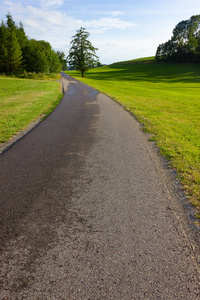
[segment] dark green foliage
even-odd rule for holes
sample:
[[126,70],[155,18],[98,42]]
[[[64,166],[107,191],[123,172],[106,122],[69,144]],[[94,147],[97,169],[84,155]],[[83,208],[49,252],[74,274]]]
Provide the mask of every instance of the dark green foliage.
[[45,72],[49,71],[48,68],[48,63],[47,58],[45,54],[40,48],[40,42],[33,39],[31,39],[28,43],[26,47],[24,49],[24,56],[25,70],[28,72],[34,72],[38,73],[41,72]]
[[49,61],[49,72],[52,73],[56,73],[61,70],[62,66],[60,62],[59,58],[55,51],[51,50],[50,52]]
[[0,72],[11,73],[16,72],[20,69],[22,62],[22,53],[20,45],[17,36],[17,28],[15,24],[10,15],[7,15],[7,22],[6,26],[2,21],[0,28]]
[[84,72],[92,68],[97,66],[98,61],[98,57],[95,53],[98,49],[94,47],[93,47],[92,43],[88,40],[89,35],[91,35],[85,30],[86,29],[81,27],[73,37],[71,43],[72,45],[70,49],[68,57],[67,56],[69,66],[75,68],[73,69],[78,70],[82,72],[82,77],[84,77]]
[[8,14],[6,23],[2,22],[0,26],[0,73],[4,73],[8,74],[13,73],[31,72],[42,73],[40,72],[49,73],[56,73],[60,71],[62,67],[62,64],[59,57],[48,42],[42,41],[37,41],[33,39],[28,39],[24,31],[22,23],[20,23],[17,27],[11,16],[12,15]]
[[171,40],[159,45],[157,49],[156,56],[157,61],[163,61],[186,62],[200,62],[200,15],[195,15],[197,16],[193,16],[188,20],[182,21],[177,24],[173,31],[173,34]]
[[67,70],[67,62],[65,57],[65,53],[61,51],[57,51],[57,53],[56,51],[57,55],[59,58],[62,70],[64,71]]
[[49,43],[42,40],[43,41],[37,41],[33,39],[30,39],[26,47],[24,49],[24,54],[25,68],[27,72],[34,72],[38,73],[42,72],[46,73],[50,72],[51,73],[56,73],[60,71],[61,70],[61,66],[59,58],[55,51],[54,51]]
[[20,45],[17,39],[16,35],[14,31],[11,31],[9,35],[8,46],[8,62],[7,69],[8,73],[13,73],[19,70],[22,62],[22,53]]

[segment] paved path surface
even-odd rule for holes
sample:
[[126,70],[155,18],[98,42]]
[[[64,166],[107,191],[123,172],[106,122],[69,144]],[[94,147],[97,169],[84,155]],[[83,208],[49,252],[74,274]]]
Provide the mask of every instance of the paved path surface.
[[0,156],[1,191],[0,208],[0,236],[1,256],[0,299],[73,299],[77,300],[90,299],[200,299],[199,286],[199,269],[197,261],[192,250],[192,239],[185,215],[177,195],[176,187],[157,152],[142,132],[137,122],[117,104],[107,97],[67,76],[63,81],[68,88],[60,104],[50,116],[16,144]]

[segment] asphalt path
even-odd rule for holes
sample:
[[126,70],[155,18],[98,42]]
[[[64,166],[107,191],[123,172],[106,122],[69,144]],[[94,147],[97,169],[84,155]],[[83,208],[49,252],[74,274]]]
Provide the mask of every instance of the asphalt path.
[[135,119],[119,105],[106,96],[68,76],[63,75],[63,88],[65,92],[60,104],[44,121],[0,156],[0,247],[1,254],[0,299],[70,299],[79,300],[88,299],[200,299],[199,280],[198,245],[195,241],[188,219],[190,215],[183,195],[180,191],[171,171],[166,166],[166,162],[159,156],[156,148],[148,139]]

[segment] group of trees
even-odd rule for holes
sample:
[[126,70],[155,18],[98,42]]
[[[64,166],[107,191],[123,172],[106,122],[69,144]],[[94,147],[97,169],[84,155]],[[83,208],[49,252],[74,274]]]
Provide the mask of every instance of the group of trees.
[[[38,73],[56,73],[62,70],[67,70],[67,63],[65,57],[65,53],[60,51],[55,52],[49,43],[43,40],[29,39],[26,35],[22,23],[20,22],[19,26],[16,25],[11,15],[8,13],[6,22],[1,21],[0,30],[0,73],[10,74],[11,73],[33,72]],[[82,26],[72,38],[71,45],[68,57],[68,65],[73,68],[82,72],[82,76],[84,76],[84,72],[93,67],[100,66],[97,55],[95,53],[96,49],[88,39],[90,34]]]
[[163,61],[186,62],[200,62],[200,15],[195,15],[197,16],[193,16],[188,20],[182,21],[177,24],[173,31],[173,34],[171,39],[165,43],[159,45],[157,49],[156,56],[157,61]]
[[[0,73],[19,73],[24,71],[31,72],[58,73],[61,69],[66,70],[67,66],[64,52],[59,51],[55,52],[49,43],[43,40],[38,41],[34,39],[29,39],[26,35],[21,21],[18,27],[13,20],[11,15],[8,13],[6,22],[2,22],[0,26]],[[200,15],[196,15],[187,20],[179,22],[174,29],[172,37],[169,41],[159,45],[156,52],[156,60],[161,61],[188,62],[200,62]],[[68,65],[73,68],[82,72],[82,76],[84,76],[84,72],[91,68],[100,66],[100,65],[96,51],[97,50],[88,39],[90,34],[82,26],[72,38],[71,45],[67,59]]]
[[66,63],[65,56],[64,52],[56,52],[52,49],[51,45],[47,42],[42,40],[38,41],[34,39],[29,39],[26,35],[21,21],[18,27],[13,20],[12,16],[8,13],[6,22],[2,22],[0,26],[0,73],[4,73],[9,74],[11,73],[32,72],[56,73],[65,67]]

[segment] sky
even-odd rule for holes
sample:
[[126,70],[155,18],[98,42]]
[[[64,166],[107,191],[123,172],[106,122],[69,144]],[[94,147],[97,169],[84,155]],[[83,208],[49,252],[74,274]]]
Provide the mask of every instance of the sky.
[[6,21],[6,16],[9,12],[18,26],[20,20],[28,37],[49,42],[55,51],[63,51],[67,56],[69,51],[71,39],[78,29],[84,27],[90,34],[89,39],[92,43],[94,47],[98,48],[97,54],[101,63],[106,64],[138,58],[151,56],[155,55],[158,45],[170,39],[174,28],[180,21],[189,19],[192,15],[196,15],[200,14],[200,0],[97,0],[24,0],[20,1],[16,0],[0,0],[0,21]]

